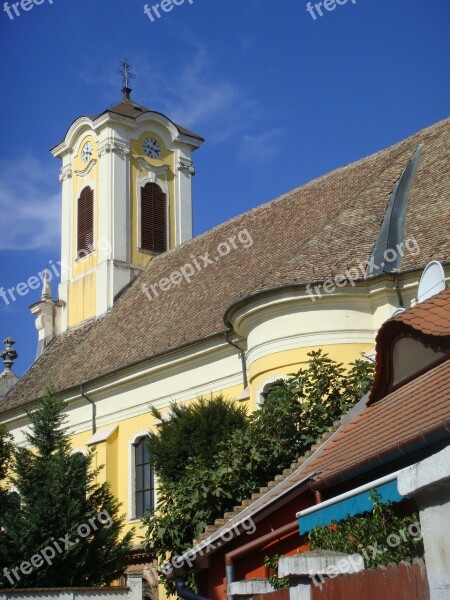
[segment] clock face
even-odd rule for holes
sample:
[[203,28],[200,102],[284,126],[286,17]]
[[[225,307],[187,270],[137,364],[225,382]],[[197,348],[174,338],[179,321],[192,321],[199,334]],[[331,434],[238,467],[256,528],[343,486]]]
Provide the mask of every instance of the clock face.
[[143,143],[143,149],[145,154],[150,158],[154,159],[158,159],[161,155],[161,148],[158,142],[153,138],[146,138]]
[[93,147],[91,142],[86,142],[82,148],[81,159],[84,164],[88,163],[92,157],[93,151]]

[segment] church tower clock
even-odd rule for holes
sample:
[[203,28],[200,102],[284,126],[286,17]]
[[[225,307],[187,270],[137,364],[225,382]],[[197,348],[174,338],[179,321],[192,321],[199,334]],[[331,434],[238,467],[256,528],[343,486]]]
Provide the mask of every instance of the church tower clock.
[[61,264],[62,272],[59,290],[57,333],[104,313],[112,307],[118,295],[136,276],[140,269],[153,257],[192,238],[192,177],[195,172],[191,154],[205,141],[200,136],[178,125],[162,114],[140,105],[131,98],[129,65],[126,61],[122,64],[124,81],[122,101],[95,117],[79,117],[69,128],[63,141],[52,150],[53,155],[63,161],[60,178],[62,185],[62,241]]

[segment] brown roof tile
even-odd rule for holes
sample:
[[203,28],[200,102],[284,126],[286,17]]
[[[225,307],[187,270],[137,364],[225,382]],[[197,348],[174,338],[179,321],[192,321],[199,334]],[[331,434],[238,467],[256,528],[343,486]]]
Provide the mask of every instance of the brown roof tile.
[[[405,237],[415,236],[421,248],[420,256],[406,255],[401,269],[423,268],[432,258],[447,262],[450,257],[450,242],[443,214],[449,211],[449,174],[450,118],[418,133],[397,145],[322,177],[275,200],[235,218],[152,260],[109,313],[87,325],[66,333],[52,343],[43,355],[21,379],[0,406],[0,412],[8,411],[40,397],[49,381],[53,381],[58,390],[69,389],[132,364],[208,337],[221,335],[226,328],[223,318],[227,307],[255,293],[287,285],[302,285],[309,281],[328,278],[370,258],[392,189],[420,143],[425,145],[411,189]],[[196,274],[189,285],[186,281],[149,302],[141,287],[154,284],[197,256],[207,252],[214,257],[218,245],[246,228],[254,241],[249,249],[240,247]]]

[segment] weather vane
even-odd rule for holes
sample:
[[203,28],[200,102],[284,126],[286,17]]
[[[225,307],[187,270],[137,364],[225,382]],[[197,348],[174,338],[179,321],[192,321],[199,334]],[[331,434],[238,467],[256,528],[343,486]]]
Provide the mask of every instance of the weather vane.
[[135,75],[132,72],[132,65],[129,64],[126,58],[120,64],[121,69],[119,69],[116,73],[122,76],[123,84],[123,91],[131,91],[129,86],[132,79],[135,79]]

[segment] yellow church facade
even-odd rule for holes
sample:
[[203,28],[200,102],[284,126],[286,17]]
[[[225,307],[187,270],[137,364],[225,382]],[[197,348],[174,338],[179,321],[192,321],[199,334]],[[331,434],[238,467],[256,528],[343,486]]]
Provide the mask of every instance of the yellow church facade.
[[450,121],[441,122],[386,150],[338,170],[192,239],[192,180],[195,170],[192,154],[204,143],[201,137],[176,124],[167,117],[135,103],[126,87],[123,100],[97,117],[81,117],[71,125],[62,142],[51,151],[62,163],[62,275],[56,300],[47,281],[40,301],[33,305],[39,340],[37,361],[0,402],[0,417],[21,444],[28,424],[25,411],[34,408],[50,382],[67,402],[67,416],[74,452],[86,452],[94,447],[97,466],[105,465],[98,478],[109,482],[126,515],[127,529],[140,526],[143,511],[157,502],[157,481],[141,443],[156,425],[148,406],[167,411],[172,403],[188,403],[203,395],[222,394],[246,405],[251,412],[263,403],[271,384],[306,365],[310,351],[322,348],[333,359],[346,365],[363,356],[372,361],[376,332],[395,310],[409,307],[417,301],[418,285],[424,266],[431,260],[440,260],[449,278],[448,233],[437,215],[448,202],[445,186],[446,171],[441,166],[449,136]]

